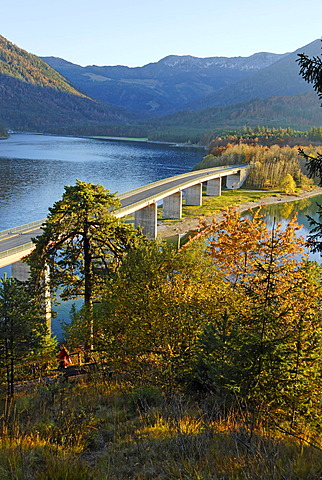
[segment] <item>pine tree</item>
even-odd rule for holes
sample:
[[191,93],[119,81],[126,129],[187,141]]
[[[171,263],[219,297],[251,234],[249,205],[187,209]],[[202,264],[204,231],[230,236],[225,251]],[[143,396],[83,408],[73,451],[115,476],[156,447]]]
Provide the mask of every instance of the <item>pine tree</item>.
[[141,237],[135,229],[116,218],[113,212],[121,205],[118,198],[102,186],[77,180],[76,186],[66,186],[62,199],[54,204],[43,226],[43,234],[34,239],[35,249],[29,256],[27,260],[31,268],[32,277],[35,284],[40,284],[42,273],[48,264],[50,271],[50,283],[53,288],[60,288],[60,295],[63,300],[83,296],[86,314],[90,327],[90,345],[93,346],[93,331],[92,308],[93,301],[99,300],[101,288],[108,276],[113,275],[128,250],[135,246]]
[[[299,58],[297,60],[300,66],[300,75],[309,83],[313,83],[313,88],[318,95],[320,100],[322,100],[322,56],[309,58],[306,54],[298,54]],[[315,156],[309,155],[304,152],[303,149],[299,149],[301,155],[305,158],[309,174],[312,178],[316,178],[321,186],[322,184],[322,154],[319,153]]]

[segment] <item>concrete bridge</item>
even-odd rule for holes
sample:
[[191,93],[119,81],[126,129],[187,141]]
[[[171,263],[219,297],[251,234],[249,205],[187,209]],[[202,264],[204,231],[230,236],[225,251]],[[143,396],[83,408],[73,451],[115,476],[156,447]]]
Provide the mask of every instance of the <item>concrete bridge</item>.
[[[185,205],[198,206],[202,205],[202,186],[206,183],[206,196],[221,196],[222,180],[226,176],[226,188],[231,189],[236,189],[240,187],[248,174],[250,165],[233,165],[235,166],[218,167],[194,171],[155,182],[120,195],[121,207],[115,214],[116,218],[121,218],[133,214],[135,228],[139,225],[143,228],[143,233],[150,238],[157,238],[157,202],[163,201],[162,218],[180,219],[182,215],[183,192],[185,193]],[[13,264],[31,252],[33,248],[32,237],[42,234],[41,225],[47,219],[43,219],[38,221],[9,229],[0,232],[0,267]]]

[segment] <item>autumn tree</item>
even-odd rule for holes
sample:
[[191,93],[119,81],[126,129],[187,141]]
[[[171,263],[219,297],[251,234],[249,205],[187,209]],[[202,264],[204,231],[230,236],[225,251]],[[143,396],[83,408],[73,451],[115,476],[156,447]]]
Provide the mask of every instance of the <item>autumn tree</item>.
[[100,292],[106,278],[114,273],[125,255],[139,240],[138,232],[114,216],[115,210],[120,207],[120,203],[116,195],[111,193],[102,186],[77,180],[76,185],[72,186],[66,186],[62,199],[55,203],[42,227],[44,232],[34,240],[35,248],[27,259],[35,283],[40,284],[41,276],[47,265],[50,270],[50,283],[53,288],[60,288],[60,295],[63,300],[83,296],[86,315],[89,321],[91,333],[91,346],[93,341],[92,303],[100,298]]
[[285,193],[288,194],[294,194],[296,189],[296,184],[293,178],[290,174],[286,174],[284,178],[282,179],[281,186]]
[[283,231],[281,224],[274,225],[271,230],[266,227],[263,217],[256,215],[254,219],[241,218],[235,210],[225,213],[224,219],[214,225],[212,238],[207,248],[216,268],[242,300],[237,310],[230,301],[225,311],[206,326],[200,337],[200,348],[196,372],[196,376],[202,384],[224,393],[265,411],[279,413],[293,425],[299,417],[318,415],[318,392],[321,387],[320,371],[321,339],[322,327],[319,303],[321,292],[320,280],[321,272],[315,265],[307,262],[303,250],[306,241],[298,235],[299,226],[292,220]]
[[212,266],[204,252],[204,248],[177,250],[166,244],[152,241],[129,253],[119,269],[118,278],[111,284],[101,305],[98,321],[100,328],[97,346],[109,363],[119,369],[129,369],[138,378],[156,382],[170,388],[187,377],[193,363],[197,334],[207,315],[221,309],[221,303],[225,301],[225,292],[219,279],[215,282],[212,277]]

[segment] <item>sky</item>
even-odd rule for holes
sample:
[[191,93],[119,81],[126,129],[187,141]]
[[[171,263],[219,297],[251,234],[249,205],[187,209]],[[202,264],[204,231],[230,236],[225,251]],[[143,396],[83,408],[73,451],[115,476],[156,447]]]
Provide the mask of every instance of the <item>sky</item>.
[[1,7],[1,25],[0,34],[21,48],[39,56],[56,56],[79,65],[126,65],[131,67],[140,66],[157,61],[169,55],[191,55],[197,57],[228,56],[248,56],[261,51],[277,53],[291,52],[321,37],[322,33],[321,15],[322,11],[322,0],[220,0],[38,0],[3,0]]

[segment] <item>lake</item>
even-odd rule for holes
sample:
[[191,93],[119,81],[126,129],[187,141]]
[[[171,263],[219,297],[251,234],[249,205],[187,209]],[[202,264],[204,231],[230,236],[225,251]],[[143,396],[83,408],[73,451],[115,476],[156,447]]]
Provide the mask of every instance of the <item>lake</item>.
[[[65,137],[31,134],[14,134],[8,139],[0,141],[0,230],[45,218],[48,213],[48,208],[61,198],[65,185],[74,185],[77,179],[88,182],[99,183],[112,192],[120,194],[138,187],[172,176],[191,171],[192,167],[206,155],[205,149],[155,143],[128,141],[111,141],[85,138]],[[53,320],[53,330],[56,335],[60,336],[60,327],[59,320],[68,320],[71,303],[67,301],[58,308],[58,317]],[[0,268],[0,277],[6,272],[11,276],[11,266]]]
[[[266,214],[265,221],[270,228],[274,221],[281,223],[284,227],[289,220],[296,216],[297,222],[301,227],[298,233],[298,236],[306,237],[310,231],[310,228],[308,216],[309,216],[318,221],[320,216],[317,213],[317,204],[322,205],[322,195],[316,195],[316,196],[296,201],[272,204],[262,208],[262,213]],[[309,260],[316,261],[321,264],[321,256],[317,253],[314,254],[308,250]]]
[[140,142],[106,141],[94,139],[27,134],[14,134],[8,139],[0,141],[0,230],[26,223],[46,217],[50,206],[61,198],[65,185],[74,185],[77,179],[88,182],[99,183],[114,193],[123,193],[127,191],[164,178],[187,172],[206,155],[203,148],[186,148],[173,145]]

